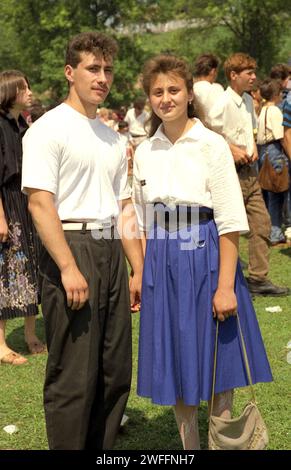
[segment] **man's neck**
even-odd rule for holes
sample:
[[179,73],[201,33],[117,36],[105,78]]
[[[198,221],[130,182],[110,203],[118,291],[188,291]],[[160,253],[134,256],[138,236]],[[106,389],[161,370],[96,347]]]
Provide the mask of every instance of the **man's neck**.
[[97,109],[98,105],[93,104],[86,102],[83,101],[77,94],[70,92],[67,99],[64,102],[71,107],[76,111],[90,119],[95,119],[96,117]]
[[195,77],[194,79],[194,83],[197,82],[202,81],[206,81],[212,84],[214,82],[213,77],[212,77],[208,75],[207,76],[203,76]]
[[230,82],[230,86],[234,92],[235,92],[240,96],[242,96],[245,91],[244,90],[240,90],[236,85],[237,84],[231,83]]
[[18,122],[19,117],[20,113],[20,110],[16,108],[11,108],[9,111],[10,114],[12,115],[16,122]]

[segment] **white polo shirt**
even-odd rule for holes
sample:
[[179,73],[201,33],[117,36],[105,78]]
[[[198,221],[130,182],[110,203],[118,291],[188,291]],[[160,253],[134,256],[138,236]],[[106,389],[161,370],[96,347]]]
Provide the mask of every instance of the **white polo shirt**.
[[131,135],[136,136],[144,136],[146,135],[145,124],[148,119],[149,119],[149,115],[144,109],[142,112],[139,116],[136,117],[134,108],[128,110],[126,115],[124,119],[129,125],[129,131]]
[[245,146],[249,156],[253,155],[254,147],[254,135],[253,131],[256,127],[256,118],[252,98],[249,94],[245,93],[241,96],[234,91],[231,87],[228,87],[218,99],[210,111],[208,117],[209,125],[212,130],[224,136],[227,142],[237,145]]
[[109,222],[112,217],[116,217],[119,213],[118,200],[129,198],[132,194],[127,182],[127,162],[124,148],[117,133],[102,123],[98,118],[90,119],[75,110],[67,104],[63,103],[45,114],[30,127],[23,140],[23,155],[22,188],[25,193],[26,188],[35,188],[48,191],[55,195],[55,203],[60,220],[85,221],[93,221],[100,224]]
[[170,207],[181,205],[204,206],[213,209],[219,235],[236,231],[247,232],[249,228],[241,190],[233,159],[229,147],[222,137],[206,128],[200,121],[196,119],[196,124],[184,135],[173,144],[168,139],[163,132],[161,125],[153,136],[145,141],[137,148],[134,159],[133,182],[133,197],[137,212],[140,229],[147,232],[151,226],[152,220],[146,220],[147,205],[157,202],[161,202]]
[[223,87],[217,83],[211,83],[206,80],[200,80],[195,82],[193,87],[194,95],[194,103],[195,111],[198,117],[203,123],[203,124],[208,126],[208,115],[211,109],[214,105],[220,96],[224,91]]

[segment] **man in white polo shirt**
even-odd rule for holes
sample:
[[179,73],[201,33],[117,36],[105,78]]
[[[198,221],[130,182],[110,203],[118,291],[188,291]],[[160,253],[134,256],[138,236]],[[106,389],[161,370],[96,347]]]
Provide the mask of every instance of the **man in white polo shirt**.
[[210,111],[208,116],[211,129],[223,135],[229,145],[237,170],[246,209],[250,229],[249,238],[249,273],[248,284],[250,292],[255,295],[283,296],[289,293],[289,288],[276,286],[267,278],[269,269],[269,253],[271,224],[269,215],[266,208],[257,176],[256,163],[258,156],[253,130],[255,126],[256,119],[251,96],[246,92],[251,90],[256,77],[255,73],[256,61],[248,55],[243,53],[236,53],[229,57],[224,64],[225,73],[230,85],[220,97]]
[[215,82],[217,77],[219,62],[218,58],[214,55],[210,53],[206,53],[198,56],[194,64],[194,84],[193,88],[194,94],[194,105],[195,111],[198,117],[203,123],[204,125],[208,127],[208,115],[212,107],[224,90],[220,84]]
[[[69,93],[65,102],[44,115],[30,128],[24,143],[22,188],[29,196],[29,209],[43,244],[40,262],[42,285],[42,304],[48,348],[48,358],[44,391],[44,400],[49,449],[112,449],[128,397],[131,379],[131,327],[127,269],[121,242],[114,234],[120,205],[123,228],[132,216],[131,193],[127,183],[127,161],[118,134],[100,122],[96,115],[97,106],[104,101],[109,92],[113,79],[113,60],[117,52],[117,43],[102,33],[81,33],[69,42],[66,54],[65,75],[69,85]],[[140,300],[143,257],[140,241],[136,238],[127,239],[122,233],[122,244],[133,271],[130,283],[131,304]]]
[[135,148],[146,139],[147,133],[145,128],[148,118],[149,120],[149,115],[147,111],[145,111],[145,99],[142,97],[138,97],[134,102],[133,108],[129,109],[124,119],[129,125],[129,132],[131,137],[131,141]]

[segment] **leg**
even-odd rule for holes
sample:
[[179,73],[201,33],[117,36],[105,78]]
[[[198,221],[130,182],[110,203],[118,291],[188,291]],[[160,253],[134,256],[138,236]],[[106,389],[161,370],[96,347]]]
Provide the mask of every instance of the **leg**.
[[283,213],[283,208],[285,196],[285,192],[281,193],[277,193],[269,192],[269,211],[271,219],[272,226],[271,233],[271,243],[275,243],[277,242],[284,241],[284,235],[282,231]]
[[[214,397],[213,412],[212,412],[214,416],[223,417],[221,418],[230,419],[231,417],[233,401],[233,390],[228,390],[228,391],[217,394]],[[208,408],[210,414],[211,401],[208,402]]]
[[118,432],[120,428],[121,419],[125,409],[130,390],[132,353],[131,348],[131,323],[130,306],[128,288],[128,276],[123,251],[119,240],[106,242],[111,250],[110,284],[108,313],[104,330],[104,340],[103,347],[102,368],[100,380],[103,386],[98,388],[93,407],[91,412],[90,421],[86,445],[86,449],[112,449]]
[[41,353],[45,351],[45,346],[39,339],[36,335],[35,328],[36,321],[36,317],[34,315],[32,316],[25,317],[24,321],[25,329],[25,341],[29,350],[32,354],[36,354]]
[[6,321],[4,320],[0,320],[0,363],[6,364],[17,365],[21,365],[27,362],[26,358],[16,353],[8,347],[5,337],[5,331]]
[[179,432],[182,442],[184,450],[200,450],[200,441],[198,423],[198,407],[194,406],[186,406],[182,400],[178,400],[176,405],[174,407],[174,412]]

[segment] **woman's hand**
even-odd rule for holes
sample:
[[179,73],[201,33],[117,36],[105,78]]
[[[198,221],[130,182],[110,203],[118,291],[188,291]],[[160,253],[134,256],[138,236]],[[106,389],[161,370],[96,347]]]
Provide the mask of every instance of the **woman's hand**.
[[213,298],[213,312],[214,318],[218,318],[219,321],[225,321],[228,317],[232,316],[236,316],[237,312],[237,301],[235,293],[233,289],[229,288],[218,288]]

